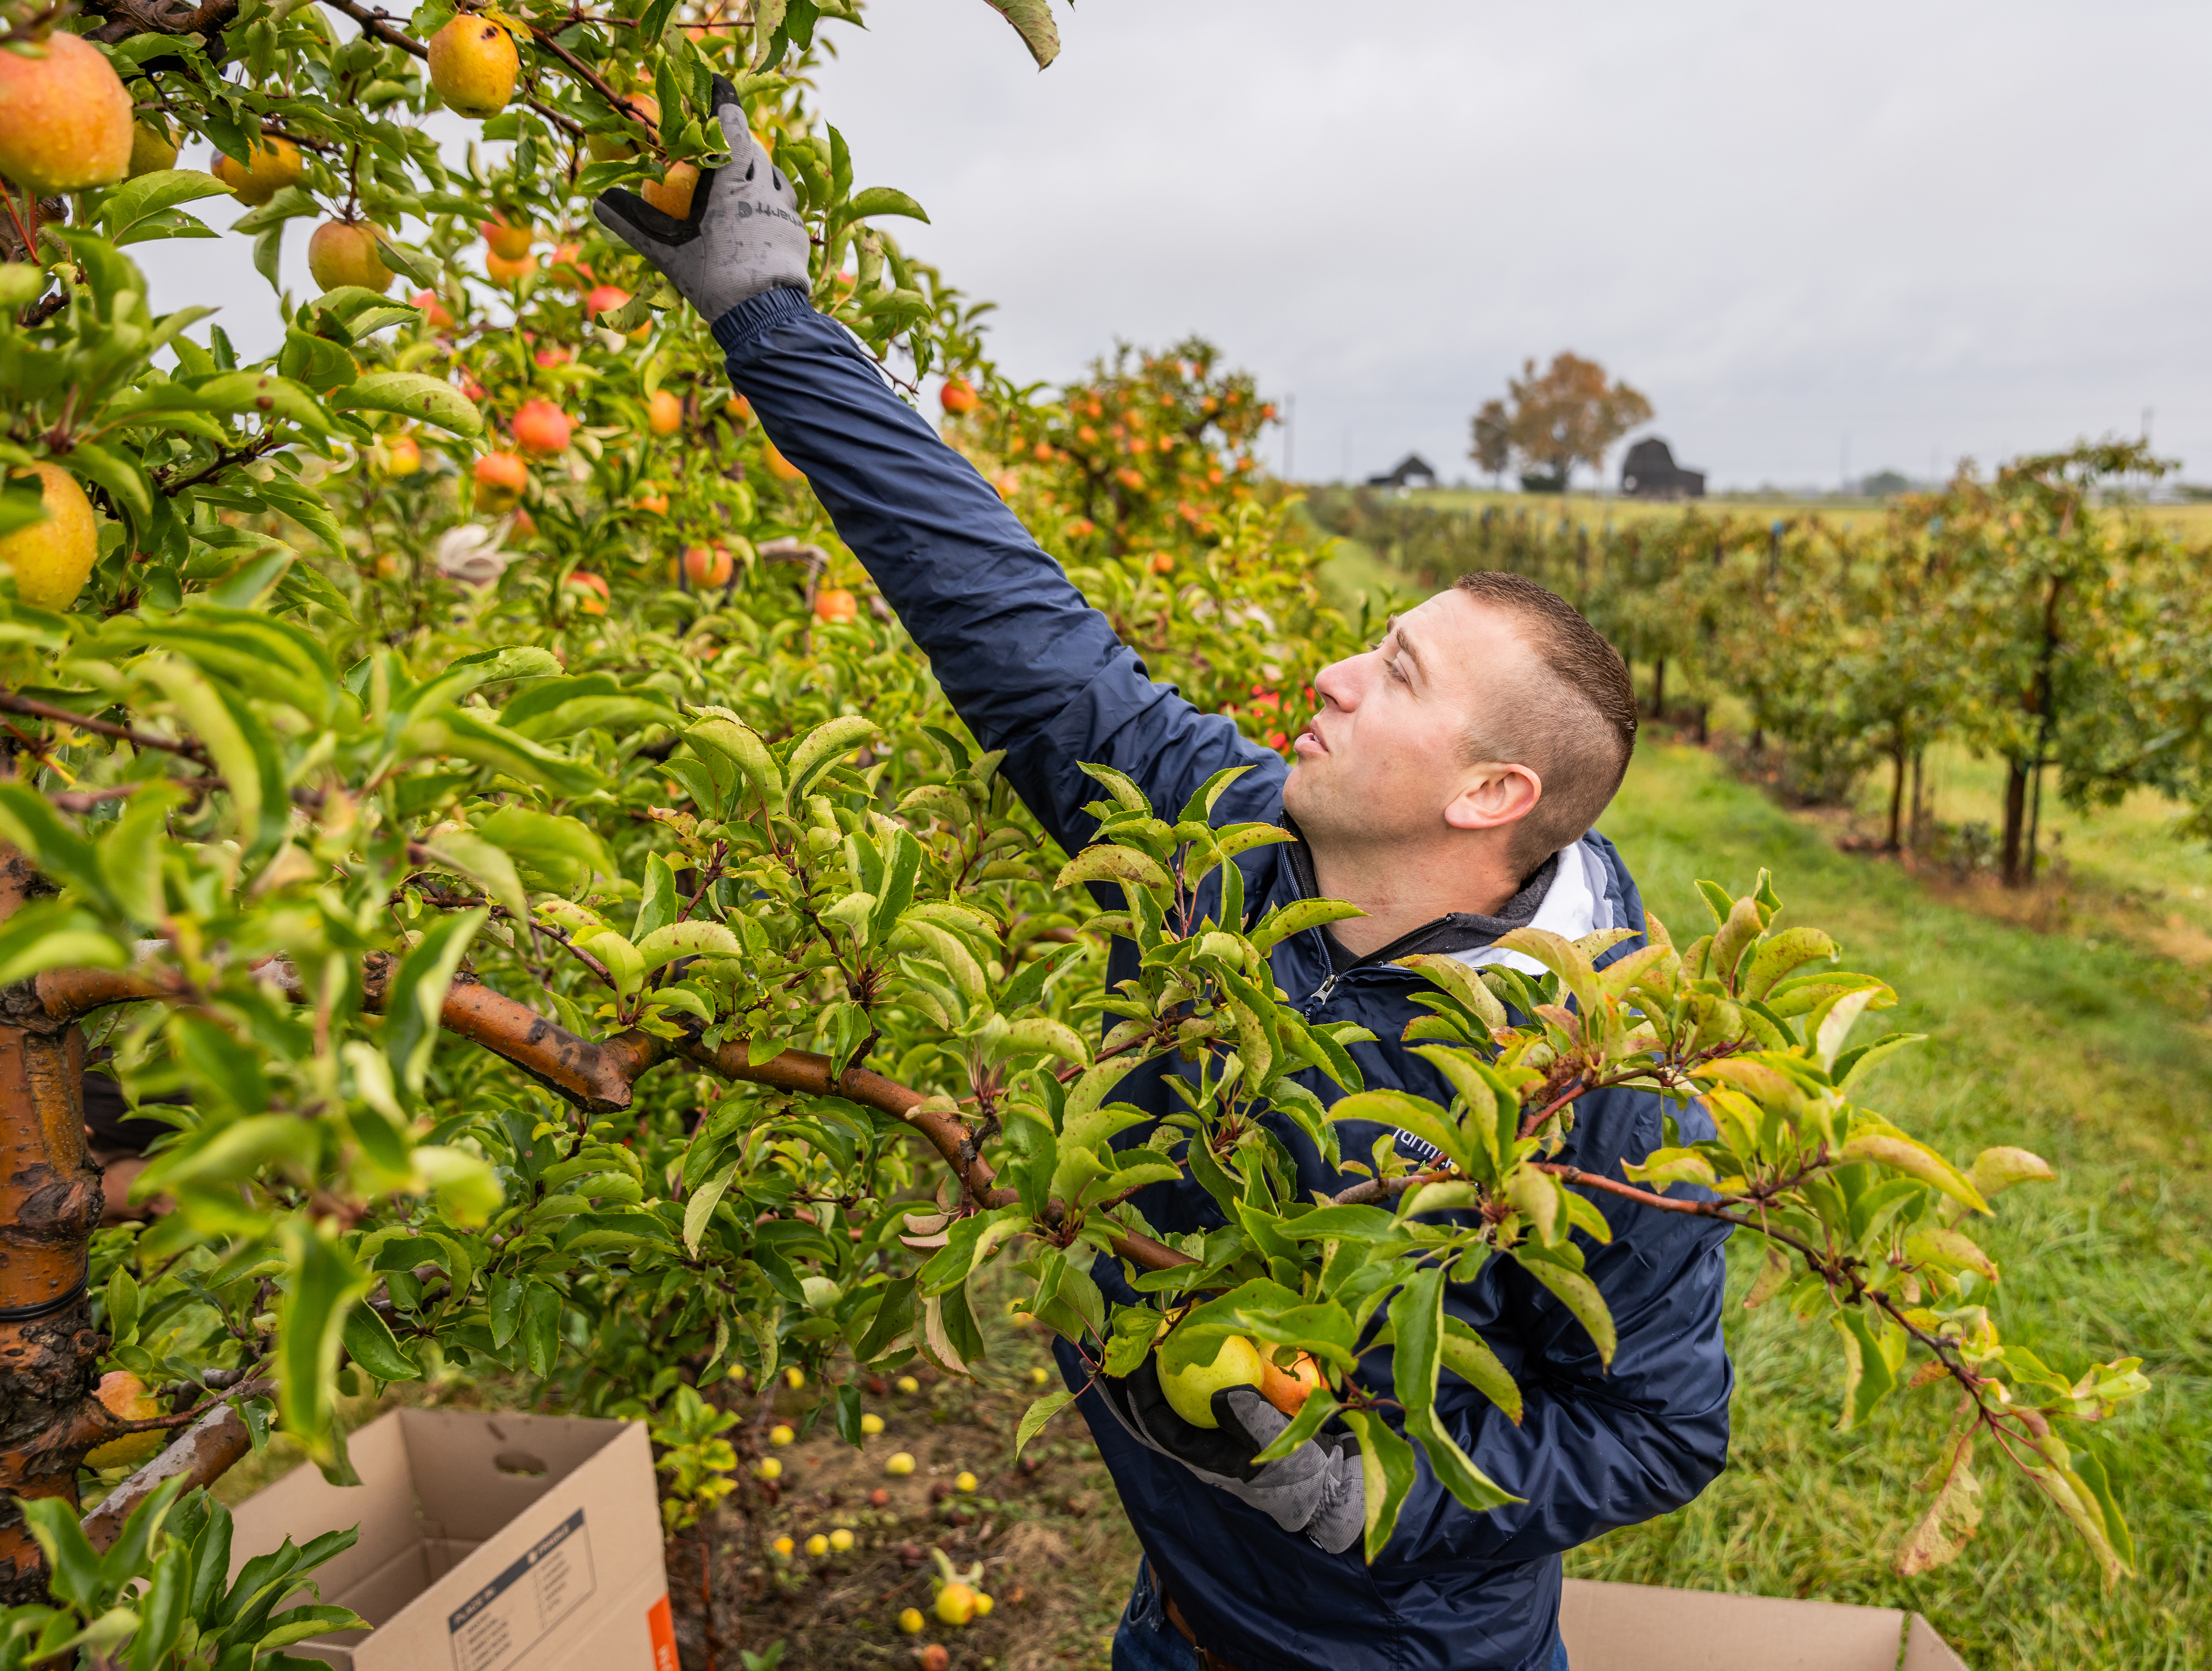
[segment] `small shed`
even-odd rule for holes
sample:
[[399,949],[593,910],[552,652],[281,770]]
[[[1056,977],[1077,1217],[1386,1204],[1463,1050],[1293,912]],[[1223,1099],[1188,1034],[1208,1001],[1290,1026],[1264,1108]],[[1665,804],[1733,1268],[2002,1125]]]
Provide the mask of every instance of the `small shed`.
[[1650,436],[1630,447],[1622,466],[1620,489],[1624,495],[1643,499],[1676,500],[1703,497],[1705,494],[1705,473],[1680,467],[1675,461],[1665,440]]
[[1405,489],[1413,488],[1434,488],[1437,483],[1436,472],[1419,454],[1408,453],[1389,471],[1369,477],[1366,484],[1370,487]]

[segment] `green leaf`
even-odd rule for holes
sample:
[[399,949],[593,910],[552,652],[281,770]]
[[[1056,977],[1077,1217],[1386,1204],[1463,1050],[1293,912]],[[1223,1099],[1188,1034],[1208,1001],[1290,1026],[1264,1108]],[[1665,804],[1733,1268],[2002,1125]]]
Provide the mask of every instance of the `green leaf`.
[[204,170],[173,168],[155,171],[130,179],[100,194],[95,212],[108,240],[118,244],[127,241],[123,235],[140,222],[185,203],[216,196],[232,196],[231,188]]
[[420,1095],[437,1035],[441,1012],[452,979],[475,933],[489,918],[489,910],[481,908],[441,917],[424,933],[422,940],[404,957],[388,981],[385,999],[385,1048],[397,1082],[410,1097]]
[[1524,1401],[1516,1381],[1476,1331],[1462,1319],[1447,1313],[1443,1318],[1444,1331],[1437,1349],[1441,1367],[1455,1374],[1473,1386],[1518,1426],[1522,1419]]
[[1322,1240],[1341,1239],[1365,1242],[1394,1240],[1405,1235],[1404,1227],[1389,1210],[1372,1205],[1350,1204],[1323,1206],[1282,1222],[1282,1233],[1296,1240]]
[[1832,1321],[1843,1340],[1846,1360],[1846,1378],[1843,1404],[1836,1426],[1838,1431],[1848,1431],[1861,1425],[1886,1396],[1897,1388],[1908,1344],[1903,1330],[1863,1305],[1853,1305],[1835,1315]]
[[377,234],[378,252],[384,264],[393,271],[403,275],[418,285],[435,288],[442,276],[438,263],[410,245],[394,239],[380,229]]
[[596,874],[614,876],[618,871],[592,829],[573,817],[550,815],[510,804],[477,819],[473,833],[502,849],[514,860],[524,883],[566,895]]
[[863,1338],[854,1346],[854,1364],[864,1365],[883,1355],[894,1341],[910,1332],[914,1326],[916,1296],[916,1279],[907,1276],[892,1281],[883,1290],[883,1297]]
[[659,853],[647,854],[644,881],[637,914],[628,937],[634,942],[642,942],[647,936],[678,920],[680,908],[672,868]]
[[683,1240],[687,1251],[696,1259],[701,1240],[714,1211],[734,1179],[738,1162],[733,1160],[707,1182],[693,1191],[685,1205],[683,1224]]
[[1039,1396],[1028,1407],[1018,1425],[1012,1455],[1017,1460],[1028,1442],[1056,1414],[1073,1401],[1075,1394],[1065,1387]]
[[46,1557],[50,1574],[49,1587],[55,1599],[87,1612],[100,1604],[105,1589],[101,1563],[82,1529],[75,1506],[64,1498],[49,1497],[20,1498],[20,1510]]
[[1367,914],[1362,908],[1345,902],[1316,898],[1298,900],[1269,911],[1247,936],[1252,945],[1265,957],[1277,944],[1294,935],[1333,921],[1346,920]]
[[1756,945],[1745,968],[1740,995],[1753,1000],[1765,999],[1780,979],[1816,958],[1835,959],[1839,950],[1825,933],[1811,927],[1794,927],[1767,937]]
[[1364,1556],[1370,1564],[1381,1555],[1391,1535],[1405,1499],[1419,1475],[1413,1453],[1409,1443],[1374,1412],[1351,1410],[1340,1413],[1358,1443],[1362,1462],[1365,1522]]
[[750,784],[765,810],[781,812],[787,805],[782,775],[757,731],[726,719],[714,718],[688,728],[684,734],[696,751],[709,752],[728,762],[739,777]]
[[474,880],[493,901],[507,908],[519,921],[528,919],[527,895],[511,858],[504,849],[468,830],[450,831],[423,845],[424,856],[429,863]]
[[419,1380],[422,1370],[398,1344],[381,1315],[368,1304],[363,1303],[354,1306],[346,1315],[342,1333],[343,1344],[354,1362],[375,1378],[386,1382]]
[[1391,1298],[1388,1309],[1395,1340],[1393,1373],[1395,1393],[1408,1412],[1428,1410],[1434,1403],[1441,1361],[1439,1352],[1443,1335],[1443,1266],[1431,1262],[1420,1267]]
[[1157,860],[1133,848],[1099,842],[1085,848],[1060,871],[1054,885],[1063,889],[1085,884],[1103,883],[1164,890],[1172,885],[1170,876]]
[[221,413],[261,415],[265,420],[286,422],[315,436],[329,435],[331,429],[316,396],[296,382],[270,374],[249,371],[222,373],[191,385],[206,410]]
[[635,951],[647,973],[683,957],[734,957],[742,955],[743,947],[730,930],[719,923],[691,921],[673,923],[653,932],[636,943]]
[[483,414],[465,394],[447,382],[414,372],[374,372],[334,391],[328,399],[334,410],[376,411],[404,416],[469,441],[484,434]]
[[1598,981],[1589,958],[1572,942],[1547,930],[1529,927],[1511,930],[1493,943],[1500,949],[1516,951],[1529,957],[1559,977],[1563,988],[1573,993],[1580,1011],[1587,1016],[1596,1010],[1599,994]]
[[857,715],[844,715],[814,728],[794,748],[788,759],[788,799],[790,805],[798,806],[810,791],[816,778],[879,732],[873,720]]
[[985,0],[1014,27],[1041,70],[1054,60],[1060,52],[1060,39],[1048,0]]
[[929,218],[920,204],[908,194],[892,188],[876,186],[864,189],[852,197],[846,206],[846,213],[854,219],[865,219],[880,216],[898,216],[912,218],[927,223]]
[[1836,1155],[1838,1163],[1872,1162],[1895,1169],[1929,1183],[1974,1212],[1987,1214],[1990,1208],[1966,1175],[1929,1148],[1892,1129],[1855,1130]]
[[278,1385],[277,1403],[286,1434],[301,1445],[333,1485],[357,1484],[335,1425],[334,1383],[346,1311],[368,1288],[369,1280],[335,1240],[326,1239],[313,1227],[295,1221],[285,1228],[289,1279],[279,1308],[274,1365]]
[[399,740],[402,751],[463,758],[529,783],[541,783],[564,795],[580,794],[601,785],[601,774],[592,766],[564,757],[509,730],[457,709],[448,709],[410,725]]
[[1539,1256],[1540,1249],[1524,1246],[1510,1251],[1519,1266],[1554,1295],[1583,1325],[1596,1347],[1602,1365],[1609,1366],[1617,1346],[1617,1328],[1595,1282],[1580,1271]]
[[1403,1131],[1431,1145],[1462,1171],[1474,1170],[1465,1135],[1446,1113],[1429,1100],[1396,1091],[1372,1091],[1350,1094],[1331,1105],[1328,1113],[1332,1122],[1356,1120],[1373,1121]]
[[1432,1408],[1407,1411],[1405,1425],[1407,1437],[1419,1443],[1437,1479],[1460,1503],[1478,1514],[1510,1504],[1526,1501],[1501,1488],[1478,1467],[1440,1423]]
[[1402,966],[1414,970],[1452,996],[1493,1032],[1504,1030],[1510,1024],[1505,1008],[1471,967],[1445,954],[1417,954],[1401,960]]

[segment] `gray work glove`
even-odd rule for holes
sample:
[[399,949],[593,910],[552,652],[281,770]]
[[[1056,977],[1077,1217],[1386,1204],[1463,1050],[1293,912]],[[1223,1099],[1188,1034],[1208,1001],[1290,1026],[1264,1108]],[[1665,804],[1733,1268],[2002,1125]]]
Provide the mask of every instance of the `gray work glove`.
[[1272,1518],[1285,1532],[1302,1533],[1325,1552],[1338,1554],[1360,1539],[1364,1530],[1364,1481],[1358,1449],[1349,1438],[1308,1441],[1283,1460],[1255,1466],[1251,1460],[1287,1428],[1290,1421],[1250,1387],[1234,1387],[1214,1392],[1210,1405],[1219,1426],[1211,1431],[1187,1423],[1170,1407],[1159,1381],[1154,1358],[1148,1356],[1127,1378],[1100,1375],[1094,1384],[1117,1419],[1138,1442],[1181,1463],[1206,1484],[1227,1492]]
[[687,218],[677,220],[628,190],[611,189],[594,203],[594,214],[602,225],[655,265],[709,325],[742,301],[778,287],[808,290],[810,241],[791,183],[775,168],[751,135],[738,94],[729,81],[718,76],[713,82],[713,102],[731,151],[731,162],[720,169],[702,171]]

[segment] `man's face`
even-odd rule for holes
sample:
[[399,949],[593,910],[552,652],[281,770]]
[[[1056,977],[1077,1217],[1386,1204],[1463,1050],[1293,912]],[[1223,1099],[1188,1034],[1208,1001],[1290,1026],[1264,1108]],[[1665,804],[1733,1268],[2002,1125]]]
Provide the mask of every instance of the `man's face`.
[[[1469,732],[1486,732],[1486,707],[1522,684],[1518,676],[1528,653],[1504,617],[1455,590],[1438,593],[1395,621],[1379,646],[1325,667],[1313,681],[1322,709],[1295,740],[1296,760],[1285,789],[1285,806],[1309,838],[1317,843],[1425,842],[1465,826],[1470,799],[1490,793],[1463,755]],[[1501,790],[1527,798],[1534,780]]]

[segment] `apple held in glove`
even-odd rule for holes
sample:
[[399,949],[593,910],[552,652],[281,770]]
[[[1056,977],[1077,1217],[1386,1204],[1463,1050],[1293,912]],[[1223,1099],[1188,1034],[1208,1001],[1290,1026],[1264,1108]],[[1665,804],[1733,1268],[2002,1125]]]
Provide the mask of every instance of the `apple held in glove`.
[[[1285,1431],[1291,1419],[1261,1392],[1273,1364],[1248,1337],[1164,1331],[1159,1344],[1125,1376],[1099,1376],[1093,1384],[1116,1420],[1142,1445],[1180,1462],[1204,1483],[1224,1491],[1334,1554],[1351,1546],[1364,1530],[1364,1485],[1358,1449],[1347,1433],[1325,1433],[1297,1445],[1286,1456],[1264,1462],[1255,1461]],[[1309,1358],[1298,1369],[1318,1380]],[[1205,1422],[1188,1419],[1186,1412],[1212,1418]]]

